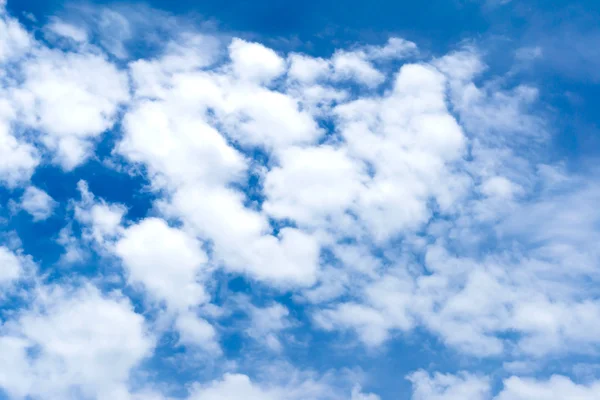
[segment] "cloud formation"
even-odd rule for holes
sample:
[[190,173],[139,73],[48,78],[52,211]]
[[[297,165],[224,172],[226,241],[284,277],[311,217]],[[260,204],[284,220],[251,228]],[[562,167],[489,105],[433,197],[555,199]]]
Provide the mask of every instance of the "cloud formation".
[[[27,256],[28,245],[13,239],[8,227],[0,245],[0,301],[7,306],[0,319],[0,388],[9,398],[58,399],[332,399],[377,400],[384,397],[360,387],[376,379],[360,369],[358,356],[345,364],[297,354],[319,348],[336,360],[349,352],[384,355],[393,345],[430,341],[474,370],[440,362],[421,365],[405,377],[412,384],[412,400],[508,400],[576,398],[592,399],[599,390],[600,379],[582,380],[573,372],[571,357],[588,357],[600,351],[600,305],[597,292],[600,228],[598,179],[590,173],[571,171],[549,154],[553,132],[538,87],[516,80],[510,73],[490,75],[483,51],[470,44],[443,55],[430,56],[408,40],[392,36],[386,43],[349,45],[323,57],[277,50],[255,40],[200,30],[174,28],[171,18],[164,39],[156,42],[147,34],[148,55],[132,57],[128,45],[137,30],[159,23],[164,14],[147,10],[145,23],[124,12],[94,9],[85,26],[54,17],[35,36],[1,7],[0,18],[0,181],[15,207],[29,213],[38,226],[53,228],[53,243],[63,254]],[[46,192],[37,173],[50,170],[77,186]],[[565,370],[549,372],[549,360],[564,359]],[[503,372],[491,371],[496,364],[515,367]],[[543,375],[518,367],[536,364]]]

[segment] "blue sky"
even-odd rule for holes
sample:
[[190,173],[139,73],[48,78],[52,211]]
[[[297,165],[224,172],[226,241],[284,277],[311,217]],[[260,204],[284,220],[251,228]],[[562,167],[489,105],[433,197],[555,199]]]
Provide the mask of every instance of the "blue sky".
[[600,390],[600,250],[598,100],[600,77],[600,5],[582,1],[435,0],[425,6],[409,2],[268,2],[105,2],[0,1],[0,399],[249,400],[517,400],[596,399]]

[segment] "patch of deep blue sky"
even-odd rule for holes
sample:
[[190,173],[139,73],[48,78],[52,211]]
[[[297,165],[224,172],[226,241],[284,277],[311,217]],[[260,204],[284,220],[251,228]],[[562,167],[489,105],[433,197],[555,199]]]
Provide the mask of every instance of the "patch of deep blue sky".
[[[305,1],[188,1],[150,0],[145,4],[179,15],[195,14],[199,20],[214,20],[220,29],[258,40],[282,51],[295,50],[326,58],[337,48],[344,48],[354,42],[380,44],[391,34],[415,41],[423,51],[441,55],[459,46],[463,41],[473,41],[485,50],[490,75],[512,68],[516,48],[541,46],[545,57],[512,77],[513,81],[531,83],[539,87],[542,101],[549,106],[544,112],[552,119],[555,132],[552,158],[565,160],[571,169],[581,169],[584,161],[599,155],[600,61],[600,1],[515,1],[503,5],[473,0],[433,0],[428,2],[333,0]],[[408,398],[409,386],[401,377],[421,367],[450,371],[473,367],[492,374],[500,368],[501,360],[486,361],[483,365],[477,360],[466,358],[446,348],[427,333],[418,331],[391,342],[378,351],[370,352],[360,347],[342,348],[348,343],[337,334],[309,330],[308,308],[293,301],[290,294],[275,294],[264,286],[244,279],[222,276],[214,289],[216,301],[222,304],[235,294],[247,294],[255,304],[269,304],[266,299],[273,298],[290,307],[293,317],[301,323],[291,330],[299,340],[286,347],[284,354],[295,365],[323,371],[332,367],[357,366],[378,379],[368,383],[364,389],[376,391],[383,398]],[[128,220],[136,220],[149,214],[153,195],[145,189],[146,181],[106,168],[101,161],[108,156],[119,134],[117,126],[99,145],[98,158],[66,174],[52,166],[40,166],[33,177],[33,184],[46,191],[61,204],[49,220],[33,224],[27,214],[21,213],[8,219],[7,232],[18,232],[25,253],[32,255],[44,271],[51,271],[63,250],[56,243],[57,234],[70,216],[69,199],[80,199],[76,189],[77,181],[85,178],[94,194],[109,201],[128,205]],[[148,368],[157,373],[157,381],[191,381],[203,374],[211,375],[211,368],[193,369],[198,366],[176,344],[176,338],[167,335],[160,340],[156,356],[148,362]],[[30,12],[41,23],[54,14],[69,14],[68,4],[58,1],[36,0],[9,0],[8,10],[30,27],[33,23],[24,16]],[[242,359],[250,354],[268,359],[268,353],[263,353],[238,331],[225,330],[223,343],[225,354],[233,359]],[[101,268],[94,257],[87,262],[88,271],[78,269],[84,275],[93,275]],[[6,205],[9,199],[21,194],[1,188],[0,204]],[[144,57],[145,46],[134,40],[129,43],[132,52]],[[140,312],[144,310],[141,297],[130,289],[126,289]],[[233,314],[223,325],[243,326],[243,318]],[[260,196],[250,178],[249,197]],[[58,280],[69,270],[52,271]],[[10,209],[4,206],[0,212],[5,218],[10,216]]]

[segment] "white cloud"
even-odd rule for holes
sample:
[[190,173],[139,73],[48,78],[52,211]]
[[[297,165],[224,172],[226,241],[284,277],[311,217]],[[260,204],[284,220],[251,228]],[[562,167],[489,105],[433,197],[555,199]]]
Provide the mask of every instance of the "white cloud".
[[391,37],[384,46],[368,46],[364,49],[367,55],[370,59],[380,60],[395,59],[402,59],[414,55],[418,52],[416,44],[410,41],[401,38]]
[[378,395],[371,393],[362,393],[360,387],[354,387],[351,394],[351,400],[380,400],[380,398]]
[[587,384],[577,384],[567,377],[555,374],[546,380],[542,380],[513,376],[503,380],[503,388],[493,397],[489,377],[476,376],[463,372],[455,375],[436,373],[431,375],[421,369],[406,378],[411,381],[413,388],[412,400],[461,400],[465,399],[474,400],[553,400],[572,399],[591,400],[596,398],[600,387],[600,382],[594,381]]
[[325,218],[334,216],[352,207],[368,178],[360,161],[352,160],[344,149],[337,149],[331,146],[317,146],[306,148],[290,148],[283,151],[279,156],[281,166],[272,168],[265,176],[264,191],[267,200],[262,208],[269,214],[280,219],[288,218],[292,219],[303,225],[312,225],[322,223]]
[[280,352],[283,347],[280,340],[280,333],[284,330],[292,326],[289,316],[289,310],[283,305],[277,303],[266,307],[256,307],[250,304],[248,305],[248,309],[250,321],[250,326],[246,329],[246,333],[255,340],[259,341],[273,351]]
[[134,312],[129,301],[118,295],[108,297],[100,294],[96,288],[88,286],[77,290],[57,287],[42,289],[31,309],[21,311],[15,319],[3,325],[0,338],[0,348],[4,361],[0,375],[0,385],[10,396],[52,399],[63,399],[77,392],[80,396],[111,400],[118,393],[127,392],[127,384],[130,373],[144,358],[150,355],[155,342],[146,332],[143,317]]
[[57,243],[61,245],[65,250],[61,257],[60,262],[67,265],[78,263],[84,261],[88,255],[88,252],[82,246],[77,237],[73,234],[71,225],[68,225],[61,229],[58,236]]
[[61,37],[70,39],[76,42],[87,42],[88,36],[86,30],[79,27],[66,22],[59,19],[53,19],[46,27],[47,30],[53,34]]
[[190,396],[190,400],[232,400],[242,398],[250,400],[278,400],[283,398],[284,394],[280,389],[264,389],[252,383],[246,375],[236,374],[226,374],[221,381],[217,381],[208,385],[195,388],[194,393]]
[[409,330],[415,325],[411,313],[411,303],[414,298],[412,280],[400,277],[386,276],[379,281],[367,287],[365,291],[365,304],[350,302],[338,304],[335,308],[316,313],[316,322],[325,328],[331,330],[338,325],[342,327],[355,329],[360,339],[368,346],[378,346],[388,339],[391,331],[396,330]]
[[94,195],[90,192],[87,183],[82,180],[78,182],[77,187],[81,195],[81,201],[76,203],[74,209],[74,216],[76,220],[84,226],[82,237],[87,240],[94,241],[99,245],[104,246],[116,239],[121,231],[121,222],[127,210],[121,205],[109,204],[102,200],[96,200]]
[[499,176],[495,176],[485,180],[481,186],[482,192],[484,195],[492,197],[497,197],[503,199],[509,198],[508,199],[512,198],[515,193],[519,191],[519,187],[515,184],[509,180],[503,177]]
[[165,301],[168,307],[177,310],[184,310],[191,306],[200,304],[208,299],[201,282],[202,276],[202,268],[208,259],[200,247],[200,243],[180,230],[168,226],[164,220],[156,218],[146,218],[140,222],[125,229],[121,238],[116,242],[114,251],[122,260],[127,272],[126,276],[129,282],[134,285],[141,284],[148,293],[158,301]]
[[55,161],[67,170],[73,169],[91,156],[95,138],[113,125],[120,105],[129,99],[127,76],[110,63],[101,55],[86,53],[68,53],[41,48],[34,53],[34,57],[23,64],[24,83],[12,91],[12,97],[22,116],[22,122],[40,131],[40,141],[55,154]]
[[125,136],[118,146],[118,151],[132,161],[145,163],[148,167],[151,178],[159,183],[177,187],[188,182],[192,184],[217,185],[234,181],[245,172],[246,162],[243,155],[227,144],[226,140],[202,118],[202,109],[188,113],[179,105],[182,101],[174,101],[174,103],[142,101],[138,106],[130,110],[124,119]]
[[39,163],[39,155],[35,147],[16,136],[14,127],[17,117],[17,110],[7,90],[12,80],[7,63],[16,62],[32,49],[34,42],[30,34],[20,25],[18,21],[5,13],[4,6],[0,4],[0,130],[0,182],[12,187],[29,180],[34,170]]
[[513,377],[504,380],[504,387],[502,391],[494,400],[528,400],[532,399],[541,400],[554,400],[567,399],[590,400],[597,398],[600,391],[600,382],[596,381],[587,385],[577,384],[565,376],[554,375],[550,379],[543,381],[525,378]]
[[[20,141],[11,134],[9,126],[9,122],[2,121],[2,115],[0,114],[0,182],[4,183],[11,187],[29,180],[40,161],[38,152],[35,147],[27,143]],[[4,104],[0,98],[0,113]]]
[[18,279],[23,275],[24,271],[24,264],[25,262],[22,258],[6,247],[0,245],[0,286],[5,287],[11,283]]
[[267,147],[276,150],[295,144],[305,144],[312,143],[321,136],[323,132],[308,112],[300,109],[298,102],[290,96],[278,92],[257,88],[248,91],[235,89],[226,99],[224,121],[226,133],[244,144]]
[[175,327],[179,333],[179,343],[188,346],[199,346],[213,354],[219,354],[221,350],[217,342],[217,333],[214,327],[205,320],[189,312],[185,312],[177,316],[175,322]]
[[[103,47],[110,53],[116,57],[121,58],[125,58],[129,55],[124,42],[132,38],[133,32],[130,21],[125,16],[118,12],[108,8],[102,8],[97,17],[97,23],[100,34],[100,41]],[[140,11],[138,7],[138,12]]]
[[531,62],[542,57],[543,57],[543,51],[542,47],[538,46],[532,47],[521,47],[515,51],[515,58],[519,61],[523,63]]
[[316,379],[313,375],[296,370],[290,370],[284,366],[280,370],[274,369],[270,370],[270,375],[266,381],[255,381],[246,375],[238,373],[226,373],[221,378],[205,384],[197,384],[192,390],[188,400],[236,400],[241,398],[251,400],[299,400],[304,399],[327,400],[339,400],[351,398],[355,400],[378,400],[378,397],[362,393],[357,386],[350,395],[350,390],[346,390],[327,376]]
[[[501,354],[506,346],[516,344],[518,351],[540,357],[548,354],[595,351],[599,343],[595,338],[599,328],[592,316],[598,314],[598,304],[593,294],[582,289],[599,257],[593,244],[598,234],[597,224],[598,213],[589,207],[595,203],[596,193],[585,184],[576,184],[566,194],[563,189],[557,194],[545,193],[542,201],[516,207],[514,213],[501,224],[502,236],[512,246],[512,238],[519,238],[527,247],[525,255],[507,257],[503,255],[488,256],[481,259],[454,256],[441,245],[429,245],[425,254],[425,267],[433,274],[416,278],[417,288],[412,297],[410,311],[419,317],[428,328],[440,334],[447,343],[465,351],[482,355]],[[516,334],[511,344],[496,337],[504,332]],[[562,210],[565,203],[573,206],[564,215]],[[366,287],[377,287],[373,284]]]
[[232,68],[235,75],[240,78],[246,80],[259,83],[267,83],[281,75],[284,71],[285,65],[284,60],[280,57],[272,50],[258,43],[247,42],[240,39],[234,38],[229,46],[229,52],[232,63]]
[[475,376],[467,374],[457,375],[435,373],[432,377],[427,372],[420,370],[406,377],[413,383],[413,389],[412,400],[489,400],[490,385],[489,381],[485,378]]
[[473,79],[480,75],[486,68],[479,53],[473,49],[464,49],[447,55],[433,62],[442,72],[448,76],[450,89],[450,98],[454,109],[460,117],[464,129],[477,136],[478,140],[486,144],[505,149],[509,148],[512,144],[505,141],[507,136],[520,143],[528,142],[530,146],[536,144],[537,140],[544,139],[547,135],[543,120],[535,113],[529,112],[531,105],[538,99],[538,90],[534,87],[523,85],[519,85],[507,90],[502,87],[502,79],[486,81],[482,86],[477,86],[473,83]]
[[311,83],[321,78],[326,78],[331,72],[331,66],[329,61],[322,58],[316,58],[294,53],[289,56],[289,63],[290,65],[288,73],[288,77],[303,83]]
[[380,345],[389,338],[389,332],[390,326],[381,313],[374,309],[364,305],[355,303],[344,303],[331,310],[325,310],[320,312],[315,315],[315,320],[318,325],[327,330],[333,330],[340,327],[345,328],[354,328],[360,339],[368,346],[376,346]]
[[[81,181],[77,184],[83,199],[75,205],[75,218],[82,226],[82,238],[97,245],[100,252],[107,255],[116,255],[121,259],[125,272],[125,278],[128,284],[145,294],[150,303],[166,310],[165,316],[172,321],[180,336],[179,342],[184,345],[199,346],[215,354],[220,354],[220,349],[216,340],[217,334],[213,326],[197,314],[197,307],[208,301],[209,297],[204,288],[204,280],[209,276],[206,268],[207,256],[201,248],[201,243],[187,233],[178,228],[170,227],[164,219],[149,217],[127,227],[122,226],[125,207],[98,200],[89,191],[86,182]],[[68,251],[62,257],[69,262],[79,262],[86,256],[77,242],[69,238],[66,231],[60,240]],[[164,328],[164,321],[157,325]]]
[[34,221],[46,220],[52,213],[57,204],[46,192],[33,186],[29,186],[25,190],[21,199],[20,206],[33,217]]
[[186,187],[175,193],[171,202],[165,209],[168,215],[175,216],[183,219],[189,227],[201,236],[212,240],[215,259],[230,271],[246,273],[254,278],[278,285],[309,285],[314,282],[318,267],[319,247],[315,238],[297,229],[291,228],[282,228],[277,236],[269,234],[270,229],[267,219],[258,212],[245,208],[240,194],[229,189],[219,189],[205,190],[201,187]]
[[[17,20],[7,15],[4,8],[4,4],[0,4],[0,63],[2,63],[16,59],[27,51],[32,46],[33,41],[30,35]],[[4,72],[0,72],[0,77],[4,76]]]
[[357,82],[371,88],[375,87],[382,83],[385,79],[385,76],[372,65],[368,60],[366,55],[362,52],[357,52],[337,51],[332,58],[332,63],[334,71],[333,77],[337,80],[348,80]]
[[408,229],[414,228],[428,219],[430,215],[427,204],[430,198],[436,199],[442,210],[452,207],[454,201],[462,195],[464,176],[454,173],[447,164],[460,160],[465,147],[465,139],[460,127],[447,110],[445,102],[445,77],[430,67],[410,64],[402,67],[396,77],[393,91],[379,98],[360,99],[336,107],[335,112],[338,117],[338,128],[347,144],[350,155],[368,162],[374,169],[373,176],[359,196],[354,210],[364,221],[372,236],[377,240],[385,240]]

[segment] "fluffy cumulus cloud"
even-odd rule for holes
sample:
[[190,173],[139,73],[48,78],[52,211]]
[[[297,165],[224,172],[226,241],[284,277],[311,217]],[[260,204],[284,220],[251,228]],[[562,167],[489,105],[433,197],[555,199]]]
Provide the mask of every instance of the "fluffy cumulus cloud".
[[[247,376],[238,374],[226,374],[222,380],[214,382],[206,386],[197,388],[191,398],[194,399],[235,399],[244,398],[257,400],[262,399],[275,400],[283,398],[298,398],[293,392],[293,390],[278,387],[272,388],[261,388],[260,386],[253,384]],[[311,391],[302,391],[302,396],[308,395]]]
[[484,378],[464,374],[459,376],[437,373],[433,376],[429,376],[425,371],[418,371],[407,377],[413,384],[413,400],[457,400],[462,399],[483,400],[489,398],[489,382]]
[[329,376],[318,378],[300,371],[289,370],[287,366],[281,366],[279,370],[270,371],[270,379],[266,382],[255,382],[246,375],[237,373],[226,373],[221,377],[205,384],[196,384],[191,390],[189,400],[238,399],[242,398],[256,400],[289,400],[309,398],[323,400],[343,399],[360,400],[379,400],[378,396],[363,392],[358,385],[344,392],[335,389],[332,382],[337,380]]
[[26,271],[26,266],[27,260],[20,256],[10,249],[4,246],[0,247],[0,264],[2,265],[2,269],[0,273],[0,285],[5,291],[9,285],[20,278]]
[[102,56],[91,53],[66,53],[59,51],[42,48],[34,50],[33,59],[26,62],[22,69],[26,79],[22,85],[13,89],[12,93],[28,126],[41,132],[40,140],[46,147],[54,152],[56,162],[66,169],[74,168],[90,156],[94,138],[111,127],[120,104],[128,99],[127,76],[119,71]]
[[[5,67],[14,66],[20,71],[14,77],[3,72],[3,80],[0,92],[2,133],[2,151],[8,153],[3,162],[10,184],[22,176],[27,177],[38,163],[34,143],[49,150],[55,162],[68,170],[78,166],[91,155],[97,137],[113,125],[120,105],[128,100],[127,75],[109,62],[104,54],[93,49],[77,51],[65,51],[47,46],[42,42],[37,41],[12,17],[4,13],[0,27],[0,31],[5,32],[0,47],[0,61]],[[55,22],[48,29],[66,34],[78,36],[76,31],[68,31],[69,26]],[[19,141],[19,133],[25,129],[33,129],[38,133],[33,141]],[[86,39],[79,34],[81,40]]]
[[4,81],[0,92],[0,181],[11,186],[29,179],[39,162],[39,155],[34,146],[17,138],[12,124],[17,112],[15,105],[10,99],[5,83],[7,67],[13,61],[23,56],[32,46],[32,39],[30,34],[22,27],[18,21],[7,14],[4,8],[4,4],[0,4],[0,31],[2,38],[0,45],[0,63],[2,70],[0,78]]
[[17,398],[27,397],[57,399],[73,396],[84,398],[125,398],[130,370],[150,354],[154,345],[154,340],[146,331],[143,317],[134,312],[129,301],[118,295],[104,296],[95,288],[90,286],[79,289],[69,290],[62,287],[41,288],[30,308],[21,310],[12,320],[3,325],[0,338],[0,346],[3,356],[3,365],[0,383],[8,395]]
[[33,217],[34,221],[37,221],[46,219],[51,215],[56,203],[46,192],[33,186],[29,186],[25,190],[21,199],[20,206]]
[[117,242],[115,252],[122,258],[131,281],[143,283],[147,291],[154,294],[157,298],[164,299],[176,308],[185,307],[205,301],[205,296],[201,286],[195,283],[196,274],[206,259],[197,242],[192,238],[187,237],[182,231],[169,227],[164,220],[153,218],[148,218],[136,225],[127,228],[122,238]]
[[465,373],[459,375],[443,374],[437,373],[432,376],[423,371],[418,371],[407,378],[414,384],[413,400],[447,400],[462,399],[485,400],[522,400],[537,399],[542,400],[565,399],[580,399],[584,400],[596,398],[599,387],[598,383],[584,384],[577,384],[565,376],[555,375],[546,380],[526,379],[513,376],[504,380],[502,389],[495,397],[491,393],[491,386],[489,380],[484,377],[475,376]]
[[[20,141],[11,133],[9,121],[0,121],[0,141],[1,145],[0,150],[1,159],[0,164],[0,179],[5,185],[14,186],[28,180],[39,163],[39,156],[34,146]],[[5,110],[9,115],[12,111],[9,104],[4,103],[4,107],[9,108]]]
[[[29,29],[0,4],[0,386],[0,399],[241,399],[284,400],[306,399],[519,400],[597,399],[600,392],[600,377],[594,356],[600,351],[599,251],[600,223],[598,171],[572,168],[555,156],[555,131],[543,87],[517,78],[522,65],[507,72],[490,71],[485,52],[474,42],[436,56],[399,36],[375,43],[356,43],[317,55],[282,49],[245,35],[232,35],[140,5],[141,18],[127,6],[110,10],[88,5]],[[373,365],[398,365],[404,355],[411,370],[380,373]]]

